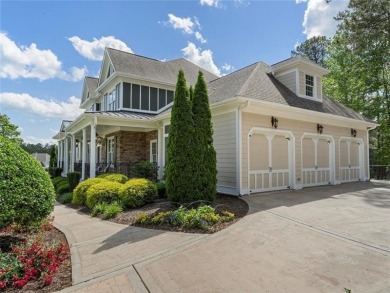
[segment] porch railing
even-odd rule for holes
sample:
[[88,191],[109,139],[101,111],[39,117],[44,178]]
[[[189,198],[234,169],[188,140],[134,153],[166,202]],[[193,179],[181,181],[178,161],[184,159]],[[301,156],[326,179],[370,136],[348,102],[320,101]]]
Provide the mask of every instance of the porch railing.
[[371,165],[370,168],[370,177],[371,179],[380,180],[390,180],[390,165]]

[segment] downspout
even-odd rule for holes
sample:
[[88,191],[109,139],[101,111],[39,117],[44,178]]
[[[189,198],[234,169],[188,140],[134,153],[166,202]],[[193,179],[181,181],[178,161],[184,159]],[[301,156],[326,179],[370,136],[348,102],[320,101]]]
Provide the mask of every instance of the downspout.
[[237,153],[238,163],[239,163],[237,167],[238,171],[237,170],[238,182],[238,193],[240,197],[244,195],[242,191],[242,139],[242,110],[246,108],[249,104],[250,103],[247,99],[246,101],[241,103],[238,105],[237,114]]

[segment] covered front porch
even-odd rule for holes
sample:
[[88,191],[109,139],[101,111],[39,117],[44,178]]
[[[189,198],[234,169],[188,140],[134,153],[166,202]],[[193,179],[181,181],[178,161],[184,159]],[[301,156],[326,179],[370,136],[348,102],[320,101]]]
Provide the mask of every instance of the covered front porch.
[[135,114],[127,112],[112,112],[96,113],[85,113],[73,122],[69,122],[67,126],[61,127],[61,131],[53,138],[58,139],[58,157],[57,166],[63,168],[63,174],[65,177],[67,173],[77,171],[81,173],[82,180],[106,173],[121,173],[132,178],[132,171],[135,164],[140,162],[147,161],[154,163],[159,172],[156,177],[161,177],[162,170],[158,167],[163,165],[164,157],[162,153],[163,146],[161,142],[164,140],[163,131],[163,124],[160,122],[151,121],[154,116],[142,114]]

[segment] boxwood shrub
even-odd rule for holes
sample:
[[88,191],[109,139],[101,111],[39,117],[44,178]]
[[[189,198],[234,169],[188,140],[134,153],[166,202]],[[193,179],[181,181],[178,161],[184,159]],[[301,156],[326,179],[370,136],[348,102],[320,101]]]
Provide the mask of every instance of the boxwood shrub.
[[69,184],[66,180],[65,182],[61,182],[60,185],[59,183],[56,189],[56,193],[59,195],[62,195],[63,194],[71,191],[70,188]]
[[105,180],[104,182],[98,183],[93,185],[89,187],[86,193],[86,204],[91,210],[97,203],[105,203],[109,204],[115,201],[119,201],[119,191],[122,186],[122,184]]
[[51,180],[53,185],[56,190],[57,188],[61,183],[66,182],[67,182],[67,178],[59,176],[60,177],[56,177]]
[[69,182],[70,191],[73,191],[78,184],[79,184],[81,176],[81,173],[79,172],[71,172],[67,174],[68,184]]
[[90,178],[78,184],[74,190],[73,191],[73,196],[72,203],[76,205],[84,205],[86,200],[86,193],[89,188],[94,185],[103,182],[107,182],[107,180],[102,178]]
[[48,173],[43,169],[38,161],[18,146],[4,137],[0,135],[0,228],[7,226],[14,223],[27,227],[38,223],[47,217],[52,211],[54,207],[55,195],[54,189]]
[[122,183],[122,184],[128,181],[128,177],[122,174],[116,173],[108,173],[100,175],[99,174],[98,178],[103,178],[110,181],[115,182]]
[[125,183],[121,188],[119,195],[122,202],[125,207],[134,208],[142,206],[146,204],[151,203],[157,198],[157,188],[155,184],[147,179],[141,178],[139,179],[132,179]]

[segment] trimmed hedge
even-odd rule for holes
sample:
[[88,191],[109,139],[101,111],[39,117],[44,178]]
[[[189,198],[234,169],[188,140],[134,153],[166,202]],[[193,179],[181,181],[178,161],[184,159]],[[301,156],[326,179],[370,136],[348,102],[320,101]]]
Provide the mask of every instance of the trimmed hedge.
[[82,182],[77,185],[73,192],[73,196],[72,203],[76,205],[84,205],[86,200],[86,193],[89,188],[94,185],[102,182],[106,182],[108,180],[101,178],[91,178]]
[[132,166],[132,177],[135,178],[144,178],[152,181],[155,182],[157,181],[157,172],[159,167],[158,167],[156,163],[154,163],[147,161],[141,161],[143,162],[139,162]]
[[68,182],[67,178],[63,177],[59,176],[61,177],[56,177],[51,180],[53,185],[56,190],[60,184],[64,182]]
[[121,187],[119,195],[122,202],[125,207],[134,208],[142,206],[146,204],[151,203],[157,198],[157,188],[154,183],[147,179],[142,178],[140,179],[131,179]]
[[56,189],[56,193],[59,195],[63,195],[62,194],[72,191],[70,189],[69,183],[67,181],[65,182],[61,182]]
[[127,182],[129,180],[128,177],[122,174],[116,173],[107,173],[105,174],[100,175],[96,178],[103,178],[110,181],[115,182],[122,183],[122,184]]
[[115,201],[119,201],[119,191],[123,185],[117,182],[107,181],[99,183],[93,185],[89,187],[86,193],[86,204],[91,210],[97,203],[105,203],[109,204]]
[[70,191],[73,191],[78,184],[79,184],[81,176],[81,173],[79,172],[71,172],[67,174],[68,184],[69,182]]
[[16,144],[12,142],[0,135],[0,228],[13,224],[19,224],[25,227],[36,224],[43,220],[53,211],[55,198],[55,192],[48,173],[43,169],[38,161]]
[[61,176],[61,174],[63,170],[62,168],[56,167],[49,167],[48,170],[49,173],[51,178],[55,178]]
[[163,182],[159,182],[157,183],[156,184],[156,185],[158,193],[158,197],[161,198],[165,198],[167,197],[166,192],[166,184]]

